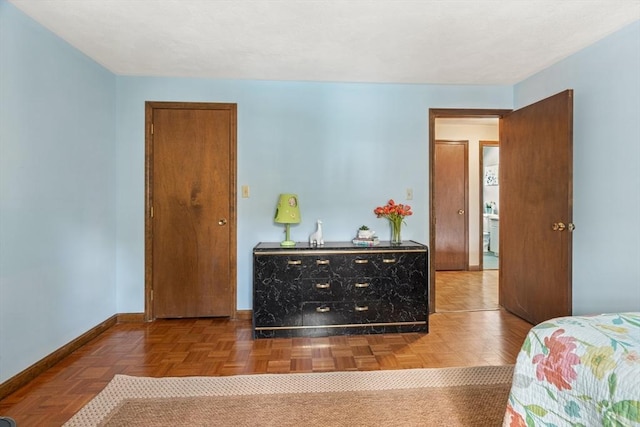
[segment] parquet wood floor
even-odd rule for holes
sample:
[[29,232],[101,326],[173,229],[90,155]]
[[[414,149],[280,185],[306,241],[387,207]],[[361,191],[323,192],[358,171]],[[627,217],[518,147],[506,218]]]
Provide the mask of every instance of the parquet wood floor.
[[115,374],[158,377],[167,376],[212,376],[271,373],[315,372],[343,370],[373,370],[513,364],[530,324],[501,310],[437,313],[430,316],[430,333],[342,336],[319,338],[269,339],[253,340],[250,320],[199,319],[161,320],[149,323],[121,323],[117,324],[0,402],[0,415],[14,418],[20,427],[61,425],[105,387]]
[[436,271],[436,305],[436,312],[462,311],[481,310],[495,310],[499,308],[498,299],[498,270],[486,270],[482,271]]

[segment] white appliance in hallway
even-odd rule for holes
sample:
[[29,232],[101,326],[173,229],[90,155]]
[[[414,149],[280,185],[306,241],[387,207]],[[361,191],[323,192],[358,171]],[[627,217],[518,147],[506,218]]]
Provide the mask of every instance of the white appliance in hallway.
[[496,214],[489,214],[485,213],[483,216],[483,252],[491,252],[497,256],[499,253],[499,216]]
[[488,214],[483,214],[483,253],[489,252],[490,236],[490,232]]
[[499,252],[499,219],[498,215],[490,214],[488,218],[489,222],[489,250],[498,256]]

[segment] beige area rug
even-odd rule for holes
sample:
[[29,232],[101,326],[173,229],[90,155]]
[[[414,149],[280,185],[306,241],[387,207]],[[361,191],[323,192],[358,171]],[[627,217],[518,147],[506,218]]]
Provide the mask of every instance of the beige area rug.
[[66,423],[66,427],[85,426],[235,426],[302,426],[306,425],[347,426],[501,426],[513,373],[513,366],[485,366],[485,367],[354,372],[336,372],[301,374],[264,374],[222,377],[147,378],[116,375],[107,387]]

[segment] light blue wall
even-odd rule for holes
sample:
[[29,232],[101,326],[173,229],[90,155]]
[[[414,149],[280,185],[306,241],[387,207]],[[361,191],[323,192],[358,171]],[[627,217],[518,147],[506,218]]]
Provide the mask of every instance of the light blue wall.
[[568,88],[574,89],[574,218],[575,225],[573,259],[573,305],[575,314],[628,310],[640,311],[640,21],[631,25],[528,79],[516,85],[514,89],[514,105],[518,108]]
[[34,22],[5,1],[0,1],[0,382],[6,380],[116,313],[115,294],[115,76]]
[[139,312],[144,310],[144,101],[230,102],[238,104],[238,187],[250,185],[251,198],[241,198],[238,190],[238,309],[252,308],[252,249],[259,241],[283,241],[283,227],[272,222],[279,192],[298,193],[303,221],[291,229],[293,240],[305,241],[315,229],[317,219],[322,219],[325,240],[347,241],[354,237],[358,226],[367,224],[386,240],[390,233],[386,220],[376,218],[372,212],[375,207],[386,203],[390,197],[403,202],[406,188],[413,188],[414,199],[408,202],[415,212],[403,229],[403,238],[428,243],[428,108],[511,108],[512,87],[445,86],[247,81],[224,81],[168,78],[118,77],[117,113],[118,211],[118,260],[117,275],[119,312]]

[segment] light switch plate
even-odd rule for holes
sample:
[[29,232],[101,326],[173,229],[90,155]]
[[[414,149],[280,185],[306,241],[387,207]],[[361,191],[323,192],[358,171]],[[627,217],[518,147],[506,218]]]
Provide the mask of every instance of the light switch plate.
[[411,188],[407,188],[406,191],[406,200],[412,200],[413,198],[413,189]]

